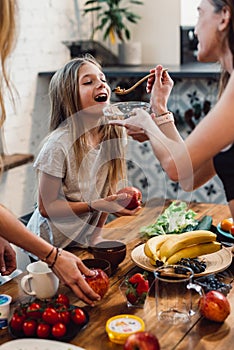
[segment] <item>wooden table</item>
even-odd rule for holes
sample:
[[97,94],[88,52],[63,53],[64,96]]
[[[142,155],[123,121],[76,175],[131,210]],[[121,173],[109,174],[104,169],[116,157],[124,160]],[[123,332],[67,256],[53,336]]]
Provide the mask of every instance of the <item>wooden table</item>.
[[[136,217],[124,217],[118,218],[106,225],[104,236],[113,239],[119,239],[127,242],[127,256],[116,272],[110,279],[110,288],[104,299],[94,307],[85,306],[90,316],[90,320],[87,328],[80,332],[70,343],[78,345],[88,350],[121,350],[123,346],[110,342],[105,331],[105,325],[107,320],[111,317],[120,314],[128,313],[140,316],[144,321],[146,326],[146,330],[150,331],[158,337],[162,350],[212,350],[215,348],[217,350],[229,349],[234,343],[234,308],[224,324],[215,323],[202,319],[197,315],[193,316],[191,322],[182,326],[172,326],[163,323],[156,320],[155,304],[154,295],[150,294],[144,309],[128,309],[124,299],[119,290],[120,283],[125,275],[138,269],[131,260],[131,252],[138,244],[142,243],[139,234],[139,228],[144,225],[154,222],[159,214],[170,204],[169,200],[165,201],[161,199],[153,199],[144,207]],[[211,215],[213,218],[213,224],[217,225],[222,219],[230,216],[228,207],[224,205],[201,203],[191,203],[190,207],[198,214],[198,218],[204,215]],[[0,287],[0,293],[5,293],[11,295],[13,299],[12,308],[17,305],[20,301],[23,302],[29,299],[22,291],[19,284],[22,276],[18,276]],[[60,286],[60,292],[68,294],[72,304],[83,306],[83,304],[72,294],[68,288],[64,286]],[[8,341],[12,339],[7,330],[0,330],[0,344]],[[87,251],[81,250],[77,250],[73,253],[82,258],[88,258],[93,256]],[[227,295],[231,305],[234,305],[234,289]],[[232,264],[228,271],[234,272]]]

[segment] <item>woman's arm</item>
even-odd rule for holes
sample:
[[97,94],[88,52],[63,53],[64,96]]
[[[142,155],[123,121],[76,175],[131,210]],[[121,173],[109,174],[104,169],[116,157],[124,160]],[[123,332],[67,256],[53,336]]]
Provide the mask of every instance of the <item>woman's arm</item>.
[[[184,190],[190,191],[202,184],[215,175],[212,159],[218,153],[225,147],[234,142],[234,119],[233,115],[234,107],[234,73],[232,73],[230,80],[222,96],[216,105],[197,126],[184,142],[178,135],[178,133],[173,123],[166,123],[158,127],[152,118],[144,111],[138,111],[136,116],[123,121],[111,121],[110,123],[132,127],[141,127],[147,135],[152,145],[153,151],[170,178],[175,181],[179,181]],[[166,105],[159,111],[161,112],[166,109]],[[159,106],[163,106],[162,101]],[[154,90],[155,95],[157,90]],[[155,81],[157,80],[157,75]]]
[[[53,268],[53,270],[63,283],[70,287],[77,296],[85,302],[89,304],[93,304],[93,301],[100,299],[98,295],[93,291],[85,281],[82,275],[93,276],[94,273],[85,266],[80,259],[70,252],[62,251],[61,255],[59,255]],[[44,260],[53,247],[48,243],[39,237],[33,234],[16,218],[6,209],[0,205],[0,236],[6,239],[10,242],[28,251],[37,256],[39,259]],[[54,260],[56,251],[55,247],[47,262],[50,265]]]

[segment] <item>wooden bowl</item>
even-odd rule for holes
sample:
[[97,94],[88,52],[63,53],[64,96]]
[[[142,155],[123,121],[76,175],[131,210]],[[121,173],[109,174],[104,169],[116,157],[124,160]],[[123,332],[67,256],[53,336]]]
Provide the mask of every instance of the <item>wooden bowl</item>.
[[119,264],[125,259],[126,255],[126,244],[120,241],[115,241],[107,240],[109,241],[104,241],[99,243],[94,246],[90,247],[90,250],[94,257],[94,258],[99,259],[104,259],[110,262],[111,266],[111,274],[113,274],[118,267]]
[[102,259],[92,258],[90,259],[83,259],[82,261],[86,267],[87,266],[90,269],[97,269],[97,268],[101,269],[106,273],[109,278],[111,274],[111,265],[108,260]]

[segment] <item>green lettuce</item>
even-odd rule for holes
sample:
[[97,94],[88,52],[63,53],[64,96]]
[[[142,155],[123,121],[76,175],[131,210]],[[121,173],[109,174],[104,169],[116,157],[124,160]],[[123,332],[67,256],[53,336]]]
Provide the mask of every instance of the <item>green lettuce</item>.
[[181,233],[187,231],[193,230],[197,226],[198,222],[195,218],[197,214],[192,210],[187,208],[187,204],[184,202],[178,202],[174,201],[157,219],[156,222],[147,226],[141,227],[140,232],[140,236],[143,238],[148,239],[154,236],[166,234],[171,233]]

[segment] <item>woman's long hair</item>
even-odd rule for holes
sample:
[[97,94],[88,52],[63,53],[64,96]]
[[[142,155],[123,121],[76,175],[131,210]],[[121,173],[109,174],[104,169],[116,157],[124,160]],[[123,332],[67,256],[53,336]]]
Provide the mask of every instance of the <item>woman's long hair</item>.
[[[234,66],[234,1],[232,0],[210,0],[212,4],[214,7],[214,12],[217,13],[221,12],[224,7],[228,8],[230,12],[230,20],[229,25],[227,29],[227,34],[229,49],[231,50],[233,58],[233,68]],[[220,79],[219,90],[219,97],[220,97],[224,90],[227,84],[230,77],[230,73],[226,71],[222,71]]]
[[[0,0],[0,136],[2,141],[4,137],[2,126],[6,118],[6,113],[4,101],[4,89],[8,89],[13,103],[14,100],[11,87],[10,80],[7,73],[6,65],[6,61],[13,49],[15,41],[15,11],[16,13],[15,4],[15,0]],[[3,168],[3,161],[0,153],[0,175],[2,174]]]
[[[73,146],[76,158],[77,172],[83,160],[90,149],[87,140],[87,134],[81,130],[86,130],[82,122],[82,118],[79,118],[79,113],[81,110],[81,105],[79,95],[79,70],[82,65],[89,63],[96,65],[101,71],[101,67],[94,57],[88,54],[83,57],[70,60],[67,64],[56,72],[52,78],[49,87],[49,93],[51,109],[50,112],[50,131],[52,132],[60,126],[64,125],[69,120],[69,125],[72,125],[72,133],[74,142]],[[125,155],[123,147],[123,128],[116,126],[112,126],[107,123],[100,122],[99,126],[97,128],[99,136],[100,142],[105,142],[107,149],[106,157],[108,165],[108,178],[110,193],[116,192],[116,184],[126,176],[125,161]],[[107,142],[112,139],[113,141],[115,152],[113,152],[113,147],[111,147],[111,142]],[[111,156],[112,153],[118,156]]]
[[15,0],[0,0],[0,128],[4,122],[6,117],[6,113],[4,101],[4,87],[8,88],[10,92],[11,96],[12,96],[11,84],[7,72],[6,65],[6,61],[14,46],[15,40],[15,11],[16,13],[15,4]]

